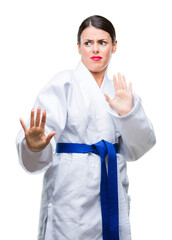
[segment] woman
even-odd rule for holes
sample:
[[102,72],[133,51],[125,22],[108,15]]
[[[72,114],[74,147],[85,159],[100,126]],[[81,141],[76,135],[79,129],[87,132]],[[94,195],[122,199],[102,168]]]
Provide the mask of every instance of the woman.
[[[24,130],[19,133],[17,140],[18,150],[20,163],[27,172],[34,173],[45,171],[40,213],[39,240],[111,240],[131,240],[129,213],[128,178],[126,172],[126,162],[138,159],[155,144],[155,135],[151,124],[145,114],[139,97],[133,93],[131,83],[127,86],[125,77],[120,75],[113,77],[113,81],[107,78],[107,69],[112,55],[116,50],[117,44],[115,30],[111,22],[103,17],[95,15],[90,17],[83,21],[78,32],[78,50],[81,55],[81,61],[74,71],[64,71],[57,74],[38,95],[34,107],[31,111],[30,124],[26,125],[21,119],[21,124]],[[37,112],[34,120],[35,110]]]

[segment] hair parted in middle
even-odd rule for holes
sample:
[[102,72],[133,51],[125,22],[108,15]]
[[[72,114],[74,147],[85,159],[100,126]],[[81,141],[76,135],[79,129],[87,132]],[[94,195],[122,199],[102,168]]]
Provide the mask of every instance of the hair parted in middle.
[[85,29],[90,26],[92,26],[96,28],[101,29],[109,33],[111,37],[112,41],[113,44],[116,39],[116,34],[115,29],[113,25],[109,20],[102,16],[96,15],[92,15],[94,16],[91,16],[85,19],[81,24],[79,28],[77,36],[77,40],[79,43],[80,45],[80,40],[81,34],[84,30]]

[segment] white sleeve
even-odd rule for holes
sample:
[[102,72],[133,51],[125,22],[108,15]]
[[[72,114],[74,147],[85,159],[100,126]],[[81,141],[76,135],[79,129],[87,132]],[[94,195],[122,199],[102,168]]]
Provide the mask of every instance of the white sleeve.
[[133,106],[131,111],[127,114],[123,116],[119,116],[116,111],[109,107],[109,112],[112,116],[113,115],[118,134],[120,138],[120,145],[119,152],[124,156],[127,161],[131,161],[139,159],[142,156],[153,147],[156,142],[156,140],[152,124],[151,123],[147,117],[144,111],[141,101],[141,100],[133,91]]
[[[65,71],[56,75],[48,84],[48,85],[41,90],[35,102],[34,107],[36,113],[37,108],[39,105],[43,113],[43,110],[46,110],[47,120],[46,118],[45,134],[47,135],[53,131],[56,131],[56,135],[52,138],[50,142],[46,148],[39,152],[33,152],[28,149],[23,128],[19,131],[16,141],[19,159],[19,162],[26,171],[30,173],[39,173],[44,171],[49,168],[53,161],[53,156],[55,152],[56,144],[65,127],[67,114],[67,98],[70,86],[70,76],[69,71]],[[29,127],[29,120],[26,126]]]

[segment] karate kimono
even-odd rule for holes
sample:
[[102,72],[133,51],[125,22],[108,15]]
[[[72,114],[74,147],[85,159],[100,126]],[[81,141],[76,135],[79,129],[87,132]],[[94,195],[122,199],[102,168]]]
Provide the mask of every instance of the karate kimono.
[[126,162],[136,160],[148,151],[155,143],[155,137],[153,128],[144,111],[139,97],[133,92],[133,104],[131,112],[124,116],[119,116],[117,112],[111,108],[104,97],[104,93],[108,93],[109,97],[113,98],[115,93],[113,82],[108,77],[106,72],[100,89],[91,73],[81,61],[75,70],[69,70],[58,73],[40,92],[34,104],[35,112],[39,105],[43,111],[45,108],[47,112],[47,118],[45,130],[47,134],[56,130],[56,134],[46,148],[40,152],[32,152],[28,149],[23,130],[20,131],[17,138],[17,145],[20,163],[25,170],[30,173],[36,173],[45,172],[43,182],[42,198],[41,202],[38,240],[102,240],[102,222],[100,198],[100,194],[101,164],[99,155],[92,153],[55,153],[56,143],[76,143],[93,144],[103,139],[111,143],[119,143],[119,151],[117,155],[118,179],[119,222],[119,240],[131,240],[130,224],[129,220],[130,198],[128,195],[128,187],[129,183],[126,171],[127,167]]

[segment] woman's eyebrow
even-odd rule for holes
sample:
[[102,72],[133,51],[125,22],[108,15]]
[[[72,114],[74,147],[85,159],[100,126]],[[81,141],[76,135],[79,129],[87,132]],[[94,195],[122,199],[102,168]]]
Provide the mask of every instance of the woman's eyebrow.
[[109,40],[104,38],[102,39],[98,39],[98,41],[107,41]]
[[[98,41],[108,41],[108,40],[104,38],[102,39],[98,39]],[[93,41],[95,40],[88,39],[83,40],[86,41]]]

